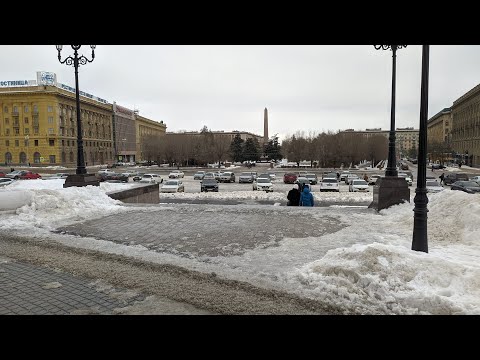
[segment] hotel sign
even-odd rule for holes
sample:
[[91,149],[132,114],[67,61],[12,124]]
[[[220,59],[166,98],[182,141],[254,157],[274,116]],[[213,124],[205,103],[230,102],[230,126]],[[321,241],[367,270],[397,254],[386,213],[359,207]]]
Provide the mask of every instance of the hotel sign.
[[11,81],[7,80],[0,80],[0,87],[9,87],[28,86],[36,86],[37,84],[38,83],[34,80],[15,80]]

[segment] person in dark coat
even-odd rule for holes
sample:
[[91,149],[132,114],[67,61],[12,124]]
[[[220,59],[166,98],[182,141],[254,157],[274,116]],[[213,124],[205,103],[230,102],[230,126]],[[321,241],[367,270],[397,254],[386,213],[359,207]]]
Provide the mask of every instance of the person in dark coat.
[[287,196],[287,201],[288,199],[287,206],[299,206],[300,194],[299,188],[298,184],[294,184],[292,189],[289,192]]
[[301,192],[299,206],[308,206],[313,207],[314,205],[314,198],[310,191],[310,187],[306,185],[303,189],[302,194]]
[[444,176],[445,178],[444,173],[443,173],[439,176],[440,180],[440,184],[442,184],[444,181]]

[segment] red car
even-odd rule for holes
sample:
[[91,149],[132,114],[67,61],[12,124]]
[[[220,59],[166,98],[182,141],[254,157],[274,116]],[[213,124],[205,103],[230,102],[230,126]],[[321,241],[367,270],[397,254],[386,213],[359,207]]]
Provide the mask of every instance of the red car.
[[30,171],[25,171],[18,177],[21,179],[36,179],[41,178],[41,175],[37,174],[39,173],[34,173]]
[[283,179],[283,180],[285,184],[291,183],[290,184],[296,183],[295,182],[297,179],[298,175],[295,173],[285,173]]
[[0,172],[0,177],[6,177],[6,174],[2,172]]

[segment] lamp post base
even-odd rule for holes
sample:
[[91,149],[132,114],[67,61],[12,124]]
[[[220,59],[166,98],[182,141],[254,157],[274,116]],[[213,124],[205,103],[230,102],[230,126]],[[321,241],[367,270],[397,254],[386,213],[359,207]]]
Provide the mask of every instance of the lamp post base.
[[81,187],[90,185],[95,186],[99,186],[99,182],[95,175],[93,174],[72,174],[67,177],[63,186],[63,188],[72,187],[72,186]]
[[369,208],[373,208],[379,211],[394,205],[402,203],[406,201],[410,202],[410,190],[407,183],[404,178],[394,177],[386,177],[378,179],[376,184],[373,188],[373,200],[369,207]]

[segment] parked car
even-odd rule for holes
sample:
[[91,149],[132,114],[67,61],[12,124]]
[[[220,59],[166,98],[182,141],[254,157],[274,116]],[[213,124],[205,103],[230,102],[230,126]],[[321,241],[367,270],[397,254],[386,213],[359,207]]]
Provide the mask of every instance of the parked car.
[[254,179],[254,178],[251,172],[244,172],[240,174],[238,183],[253,183]]
[[346,172],[342,172],[340,175],[340,181],[342,181],[346,182],[346,177],[348,176],[349,172],[350,171],[344,171]]
[[97,173],[97,174],[108,173],[113,173],[116,172],[110,169],[100,169]]
[[201,180],[203,179],[205,175],[205,171],[197,171],[194,175],[194,180]]
[[206,178],[206,177],[200,182],[201,188],[201,192],[206,192],[211,191],[218,192],[219,190],[218,182],[213,178]]
[[355,192],[359,191],[364,192],[369,192],[369,186],[367,182],[365,180],[361,179],[353,179],[349,185],[349,192]]
[[480,193],[480,186],[477,182],[473,181],[457,181],[452,184],[451,185],[451,190],[458,190],[463,191],[467,193]]
[[0,172],[0,179],[2,177],[6,177],[6,174],[2,172]]
[[6,177],[14,179],[19,179],[20,177],[24,172],[25,171],[20,170],[16,170],[12,172],[6,174]]
[[296,173],[285,173],[283,177],[283,180],[285,184],[294,184],[298,177]]
[[432,169],[444,169],[447,167],[441,164],[432,164]]
[[5,177],[1,177],[0,180],[0,187],[9,185],[14,182],[15,182],[15,180],[10,178]]
[[56,173],[52,175],[47,177],[43,178],[44,180],[51,179],[65,179],[71,174],[65,173]]
[[452,184],[458,181],[468,181],[469,179],[468,175],[464,173],[448,173],[444,178],[444,184],[447,185]]
[[144,174],[140,180],[138,181],[141,183],[163,183],[163,180],[160,175],[156,174]]
[[426,188],[428,193],[437,193],[443,191],[445,188],[439,184],[436,180],[427,180],[426,183]]
[[325,177],[327,178],[323,178],[320,183],[320,192],[327,191],[333,191],[340,192],[339,183],[336,177]]
[[132,180],[135,181],[140,181],[144,174],[145,173],[138,173],[138,174],[133,176]]
[[412,186],[413,182],[411,178],[405,173],[398,173],[398,177],[401,177],[405,179],[408,185],[408,186]]
[[310,180],[308,178],[304,177],[298,177],[295,181],[294,183],[298,184],[300,190],[304,190],[303,189],[305,185],[306,184],[310,185]]
[[101,175],[103,179],[103,181],[118,182],[127,182],[129,181],[129,177],[128,174],[116,173],[105,173]]
[[254,192],[256,190],[257,190],[269,192],[273,192],[273,185],[269,177],[268,178],[264,178],[260,177],[256,179],[255,179],[253,183],[252,183]]
[[215,176],[213,172],[206,172],[203,179],[214,179],[215,181]]
[[468,180],[473,181],[477,182],[480,186],[480,176],[476,176],[472,177]]
[[276,180],[276,174],[274,173],[268,173],[269,176],[272,181]]
[[371,185],[375,185],[378,179],[381,178],[381,175],[371,175],[368,180],[368,184]]
[[215,180],[220,181],[220,179],[221,173],[218,171],[213,173]]
[[401,170],[409,170],[409,168],[408,164],[404,163],[403,162],[400,166]]
[[19,178],[24,180],[33,179],[40,179],[42,178],[40,174],[36,173],[31,172],[33,171],[22,171],[22,172],[19,176]]
[[221,174],[220,177],[219,181],[222,182],[235,182],[235,174],[232,172],[225,172]]
[[350,173],[350,175],[349,173],[345,179],[345,184],[350,185],[351,182],[356,179],[360,179],[359,178],[357,174]]
[[173,179],[184,178],[184,173],[182,171],[178,170],[172,170],[168,176],[169,178]]
[[316,185],[318,183],[318,179],[316,174],[312,173],[309,173],[304,176],[309,180],[311,185]]
[[183,180],[174,179],[176,180],[168,180],[164,182],[160,190],[163,193],[182,192],[184,192],[184,185],[182,181]]

